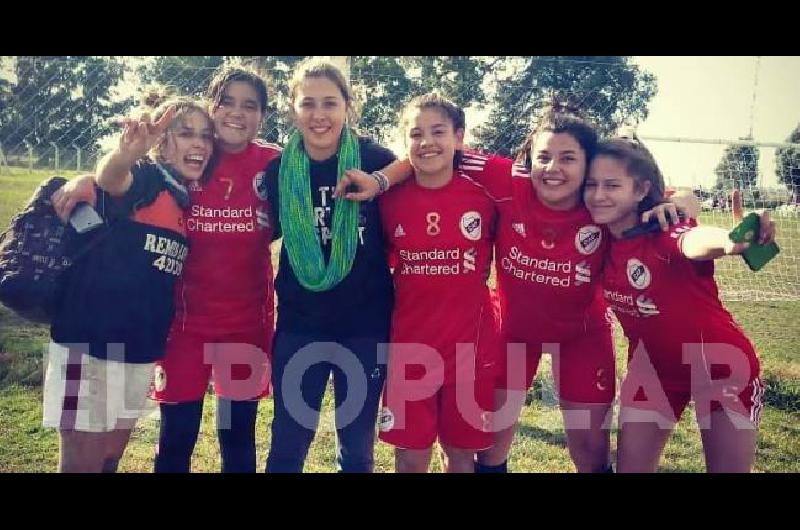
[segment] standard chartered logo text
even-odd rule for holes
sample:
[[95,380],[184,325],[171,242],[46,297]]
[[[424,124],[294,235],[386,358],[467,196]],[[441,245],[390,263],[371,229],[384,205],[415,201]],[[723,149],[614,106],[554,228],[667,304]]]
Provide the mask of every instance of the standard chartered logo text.
[[547,284],[559,287],[569,287],[571,284],[572,260],[558,261],[545,258],[541,259],[534,258],[522,252],[514,245],[507,255],[501,259],[501,266],[504,271],[518,279],[535,283]]

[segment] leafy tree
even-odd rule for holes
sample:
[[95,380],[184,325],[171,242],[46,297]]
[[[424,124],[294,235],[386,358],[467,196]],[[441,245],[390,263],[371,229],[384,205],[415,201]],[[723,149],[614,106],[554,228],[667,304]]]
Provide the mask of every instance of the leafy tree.
[[494,95],[492,99],[492,110],[486,123],[476,130],[477,145],[483,149],[509,156],[522,144],[534,119],[554,95],[578,104],[585,116],[597,124],[602,133],[610,134],[624,123],[634,123],[646,118],[648,113],[647,105],[657,91],[655,77],[632,63],[631,58],[626,56],[595,56],[561,57],[532,56],[528,57],[504,57],[495,64]]
[[[737,189],[750,189],[756,182],[758,174],[759,151],[754,145],[731,145],[726,148],[714,171],[717,178],[716,188],[724,190]],[[739,138],[744,141],[749,138]]]
[[118,98],[112,89],[123,79],[124,65],[116,59],[105,57],[71,56],[55,57],[49,56],[41,57],[19,56],[12,69],[17,79],[13,83],[7,80],[0,84],[0,141],[6,146],[13,148],[25,143],[49,145],[51,142],[61,146],[77,145],[82,148],[96,149],[98,139],[113,130],[112,118],[125,112],[132,103],[132,98]]
[[[785,184],[792,195],[792,200],[797,202],[800,188],[800,148],[796,147],[787,147],[776,149],[776,171],[779,181]],[[798,124],[787,139],[787,143],[800,144],[800,124]]]

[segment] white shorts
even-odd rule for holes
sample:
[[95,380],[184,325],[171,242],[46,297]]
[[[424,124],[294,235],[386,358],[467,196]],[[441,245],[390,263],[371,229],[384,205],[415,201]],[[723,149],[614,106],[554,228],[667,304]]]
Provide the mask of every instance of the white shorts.
[[99,359],[88,355],[81,349],[76,347],[70,348],[50,342],[43,396],[44,404],[43,425],[47,427],[84,432],[109,432],[116,429],[132,429],[147,407],[155,363],[137,364]]

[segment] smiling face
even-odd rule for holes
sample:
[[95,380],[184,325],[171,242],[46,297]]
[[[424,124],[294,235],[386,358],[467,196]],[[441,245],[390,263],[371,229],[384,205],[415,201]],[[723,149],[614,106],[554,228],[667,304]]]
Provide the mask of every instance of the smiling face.
[[165,133],[166,137],[160,152],[159,158],[164,162],[171,165],[186,181],[195,181],[201,178],[209,162],[213,149],[213,125],[204,112],[190,110],[175,120]]
[[638,185],[635,180],[628,172],[624,162],[611,156],[599,155],[592,161],[584,192],[584,201],[595,222],[599,224],[606,224],[615,236],[638,223],[638,208],[639,204],[649,191],[650,181],[645,181]]
[[436,108],[414,108],[409,110],[405,124],[405,140],[408,156],[418,178],[424,180],[435,180],[448,179],[452,174],[455,151],[463,148],[464,129],[454,130],[453,123],[444,111]]
[[578,205],[580,201],[580,191],[585,175],[587,167],[586,153],[577,140],[569,133],[542,132],[536,136],[535,142],[531,145],[531,178],[538,197],[544,205],[554,210],[568,210]]
[[346,121],[348,108],[344,95],[335,82],[325,77],[306,77],[296,88],[292,107],[296,126],[303,136],[303,143],[308,156],[315,160],[326,160],[337,152],[342,131]]
[[251,141],[255,139],[264,115],[264,110],[260,105],[258,92],[250,83],[242,81],[232,81],[227,84],[217,106],[212,109],[212,116],[218,141],[223,151],[234,153],[243,151]]

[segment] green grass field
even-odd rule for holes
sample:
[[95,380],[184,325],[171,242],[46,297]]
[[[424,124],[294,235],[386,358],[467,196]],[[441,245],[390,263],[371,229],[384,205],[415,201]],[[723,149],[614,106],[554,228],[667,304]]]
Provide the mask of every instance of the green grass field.
[[[720,266],[718,275],[724,293],[748,293],[726,304],[754,340],[761,356],[763,375],[768,388],[755,465],[756,472],[800,472],[800,361],[797,357],[799,301],[763,301],[766,293],[778,290],[796,293],[798,280],[798,220],[778,219],[782,255],[757,276],[735,263]],[[43,356],[48,337],[47,327],[30,325],[0,305],[0,472],[53,472],[57,466],[58,440],[56,431],[41,428],[41,389]],[[552,382],[549,359],[544,358],[540,377],[523,412],[520,433],[515,442],[510,468],[518,472],[574,472],[567,453],[561,417],[552,397]],[[687,411],[667,446],[660,470],[667,472],[700,472],[704,470],[699,434],[691,411]],[[0,174],[0,229],[4,229],[13,215],[24,203],[39,182],[51,175],[46,172],[27,173],[17,168],[13,175]],[[125,472],[150,472],[158,428],[158,413],[154,406],[152,413],[140,421],[120,467]],[[332,399],[329,391],[324,403],[323,418],[305,468],[311,472],[334,472],[334,442]],[[203,424],[193,462],[193,470],[199,472],[217,472],[219,467],[219,456],[214,429],[214,399],[209,395],[206,400]],[[269,445],[272,400],[261,402],[258,420],[258,449],[259,467],[263,467]],[[376,442],[376,471],[391,472],[393,468],[393,452],[391,446]],[[622,373],[624,344],[617,329],[618,367]],[[729,226],[721,215],[704,215],[702,221]],[[442,469],[437,455],[432,466],[434,472]]]

